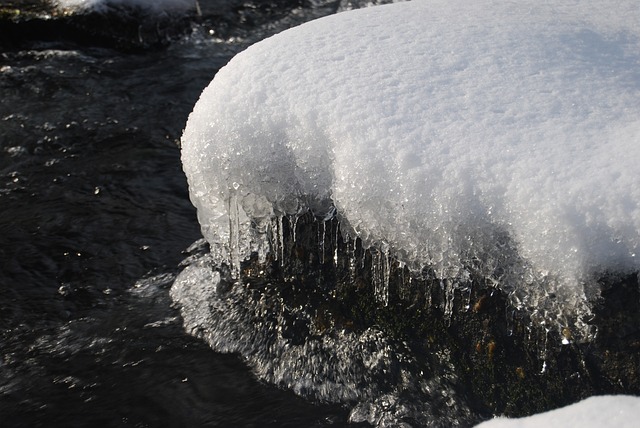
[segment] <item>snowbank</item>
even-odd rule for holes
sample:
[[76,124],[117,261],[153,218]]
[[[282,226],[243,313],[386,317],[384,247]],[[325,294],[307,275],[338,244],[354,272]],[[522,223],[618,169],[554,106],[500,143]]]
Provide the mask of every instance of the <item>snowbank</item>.
[[415,265],[431,264],[442,277],[463,277],[465,263],[473,262],[500,286],[508,285],[525,291],[523,304],[538,306],[540,296],[557,295],[565,308],[583,300],[583,284],[604,271],[626,272],[640,269],[640,26],[640,10],[633,0],[524,2],[434,0],[392,4],[342,13],[314,21],[261,41],[235,57],[203,92],[190,117],[182,139],[182,160],[204,235],[211,243],[228,243],[221,256],[238,260],[252,251],[269,251],[273,218],[312,209],[321,214],[335,203],[345,229]]
[[624,396],[601,396],[592,397],[570,406],[520,419],[497,418],[480,424],[476,428],[536,428],[540,427],[551,428],[563,428],[570,427],[593,428],[609,427],[614,428],[636,428],[640,417],[640,397]]

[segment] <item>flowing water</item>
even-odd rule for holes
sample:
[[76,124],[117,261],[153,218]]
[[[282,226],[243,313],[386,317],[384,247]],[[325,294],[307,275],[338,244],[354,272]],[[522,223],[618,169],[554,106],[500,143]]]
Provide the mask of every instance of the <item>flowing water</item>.
[[[178,141],[190,110],[217,70],[249,43],[294,24],[334,11],[338,5],[312,7],[303,3],[285,7],[274,2],[264,14],[259,6],[239,8],[240,2],[200,2],[212,19],[193,18],[160,47],[115,48],[101,39],[81,39],[61,31],[46,19],[3,28],[0,34],[0,178],[0,415],[1,426],[318,426],[346,421],[346,411],[338,406],[312,405],[291,393],[259,382],[237,356],[214,353],[207,345],[187,335],[168,294],[184,249],[201,236],[180,164]],[[6,8],[42,11],[38,1],[0,2]]]

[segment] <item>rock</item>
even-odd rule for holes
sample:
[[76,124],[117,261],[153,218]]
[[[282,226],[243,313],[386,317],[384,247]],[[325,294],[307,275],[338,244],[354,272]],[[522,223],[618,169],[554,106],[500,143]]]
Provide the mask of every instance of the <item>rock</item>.
[[[375,249],[363,249],[359,239],[343,238],[337,218],[326,221],[307,213],[294,222],[284,221],[284,257],[279,260],[270,257],[266,263],[259,263],[256,256],[242,265],[242,280],[260,293],[276,293],[283,302],[283,307],[303,307],[314,316],[310,326],[292,316],[282,316],[287,337],[293,345],[338,329],[361,332],[374,327],[381,329],[386,335],[409,349],[419,366],[416,371],[453,370],[453,387],[481,419],[494,415],[524,416],[569,404],[595,394],[640,394],[640,293],[637,274],[620,277],[609,275],[602,278],[597,300],[593,302],[592,330],[598,331],[593,338],[576,338],[570,325],[557,330],[539,322],[531,314],[513,307],[504,291],[473,275],[463,280],[440,278],[426,268],[419,275]],[[386,298],[380,296],[380,287],[388,287]],[[442,355],[448,355],[449,362],[443,368]],[[294,242],[292,230],[294,224],[296,228]]]

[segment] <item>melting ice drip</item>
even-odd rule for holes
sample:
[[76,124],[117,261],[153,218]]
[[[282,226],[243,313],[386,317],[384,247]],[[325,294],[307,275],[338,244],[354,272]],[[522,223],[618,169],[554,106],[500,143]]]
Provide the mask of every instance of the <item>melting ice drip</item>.
[[628,272],[640,269],[640,189],[637,168],[640,161],[640,13],[634,1],[523,3],[435,1],[396,4],[348,12],[311,22],[262,41],[238,55],[217,74],[194,108],[183,136],[183,163],[204,235],[210,243],[228,243],[216,256],[236,266],[252,252],[278,254],[283,218],[295,219],[308,209],[320,215],[335,207],[345,232],[379,249],[379,301],[385,301],[385,264],[391,254],[414,269],[428,266],[443,279],[463,277],[470,261],[501,289],[510,291],[515,304],[535,310],[554,320],[567,312],[585,312],[585,288],[602,272]]

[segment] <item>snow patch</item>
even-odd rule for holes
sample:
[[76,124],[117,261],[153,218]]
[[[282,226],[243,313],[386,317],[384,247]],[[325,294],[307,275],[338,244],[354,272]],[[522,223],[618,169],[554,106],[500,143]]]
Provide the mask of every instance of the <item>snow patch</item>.
[[604,396],[592,397],[575,404],[566,407],[520,419],[497,418],[480,424],[476,428],[535,428],[539,427],[554,428],[576,427],[591,428],[609,427],[622,428],[631,428],[636,427],[640,416],[640,397],[622,396]]

